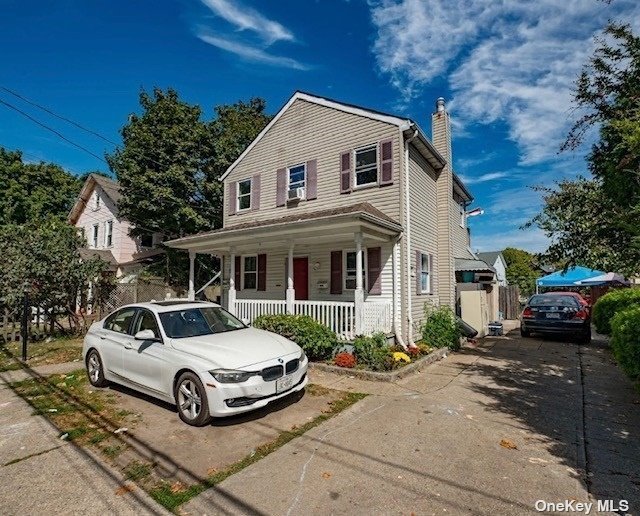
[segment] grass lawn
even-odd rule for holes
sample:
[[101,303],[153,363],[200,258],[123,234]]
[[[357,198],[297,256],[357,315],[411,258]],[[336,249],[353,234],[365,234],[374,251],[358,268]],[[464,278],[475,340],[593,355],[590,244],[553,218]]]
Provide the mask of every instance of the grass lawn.
[[[28,343],[27,363],[30,367],[49,364],[54,364],[75,361],[80,361],[82,357],[82,349],[83,337],[77,337],[71,338],[67,337],[59,337],[48,342],[44,341]],[[21,352],[22,346],[20,342],[10,342],[5,345],[0,345],[0,371],[17,370],[22,368],[22,364],[18,361],[21,357]]]
[[[84,370],[80,369],[70,374],[31,379],[14,383],[9,386],[35,409],[35,414],[45,416],[59,429],[60,435],[76,444],[90,449],[102,455],[108,463],[121,471],[128,482],[132,482],[149,493],[155,500],[169,510],[176,512],[180,506],[195,496],[270,454],[285,444],[351,406],[366,395],[357,393],[333,391],[320,386],[308,385],[306,393],[310,396],[324,396],[332,399],[318,415],[301,425],[279,433],[275,439],[253,450],[249,455],[218,470],[212,470],[206,478],[189,483],[177,481],[171,468],[167,469],[150,457],[142,442],[135,438],[135,426],[144,423],[144,415],[122,410],[116,395],[110,389],[96,389],[89,384]],[[124,426],[127,430],[121,433],[113,433]],[[192,442],[193,446],[199,446],[198,442]]]

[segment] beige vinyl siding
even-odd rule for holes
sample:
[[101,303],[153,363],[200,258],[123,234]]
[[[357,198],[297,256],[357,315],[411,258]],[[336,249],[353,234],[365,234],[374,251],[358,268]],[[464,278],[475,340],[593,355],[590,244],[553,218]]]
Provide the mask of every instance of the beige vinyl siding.
[[470,246],[469,234],[467,228],[460,227],[460,210],[458,202],[454,199],[452,199],[450,208],[451,230],[454,258],[473,258],[468,249]]
[[[437,305],[439,301],[438,290],[438,240],[437,201],[437,174],[415,148],[411,145],[409,157],[409,188],[411,239],[411,261],[413,274],[409,279],[409,285],[412,298],[412,317],[414,325],[418,328],[423,315],[425,301]],[[417,292],[416,262],[416,251],[432,255],[434,262],[432,268],[434,276],[432,280],[432,293],[422,295]],[[414,332],[415,339],[418,333]]]
[[[297,246],[294,251],[294,257],[307,257],[309,266],[309,299],[321,301],[354,301],[354,291],[348,290],[339,295],[330,294],[330,258],[331,252],[340,250],[344,252],[355,250],[355,244],[351,242],[342,242],[330,247],[325,245],[313,246]],[[288,255],[288,249],[284,249],[277,251],[267,251],[267,260],[266,291],[248,290],[241,290],[237,292],[237,299],[261,299],[284,300],[287,285],[286,274],[286,259]],[[363,249],[366,257],[366,247],[381,247],[382,270],[381,275],[381,295],[369,295],[365,290],[365,302],[386,301],[391,301],[393,284],[392,257],[393,243],[374,243],[365,241]],[[224,279],[228,281],[230,274],[230,260],[227,254],[224,261]],[[318,289],[318,282],[327,282],[327,289]]]
[[[224,227],[231,227],[236,224],[277,218],[283,216],[351,205],[361,202],[368,202],[395,220],[399,220],[399,163],[401,151],[397,126],[337,110],[298,99],[292,105],[234,169],[225,180]],[[339,162],[341,153],[378,142],[389,138],[393,140],[393,185],[365,188],[346,194],[340,194],[340,171]],[[317,199],[276,207],[276,175],[278,169],[305,163],[313,159],[317,159]],[[261,190],[260,209],[230,216],[228,212],[228,184],[251,177],[256,174],[261,174]]]

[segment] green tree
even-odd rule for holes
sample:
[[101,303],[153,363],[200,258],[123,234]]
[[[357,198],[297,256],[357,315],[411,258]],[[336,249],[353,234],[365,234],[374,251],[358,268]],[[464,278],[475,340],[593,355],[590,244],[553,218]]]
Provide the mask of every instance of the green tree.
[[23,297],[24,286],[28,285],[33,306],[40,306],[47,311],[63,309],[72,324],[72,329],[79,330],[81,322],[76,313],[76,303],[78,296],[87,289],[88,283],[99,277],[107,263],[97,258],[80,259],[79,249],[85,246],[84,238],[80,237],[76,229],[58,217],[52,216],[48,218],[22,225],[7,224],[0,226],[0,304],[11,307],[18,307]]
[[579,264],[605,270],[614,270],[630,275],[640,274],[640,40],[628,25],[609,23],[595,52],[577,80],[574,103],[582,115],[573,126],[562,149],[576,149],[592,127],[598,126],[599,139],[592,148],[587,160],[592,179],[579,178],[575,181],[562,181],[551,189],[543,188],[545,204],[541,213],[527,224],[539,226],[553,241],[544,257],[552,261],[561,261],[567,266]]
[[9,224],[22,224],[51,216],[64,219],[73,205],[82,185],[80,180],[57,165],[43,162],[35,164],[27,164],[22,161],[22,154],[18,151],[9,151],[0,147],[0,213],[0,225]]
[[[107,158],[111,168],[117,175],[123,195],[118,207],[122,216],[134,224],[133,236],[149,231],[161,232],[166,240],[221,227],[223,190],[220,176],[271,119],[264,113],[265,103],[260,99],[252,99],[247,103],[218,106],[216,110],[217,117],[210,121],[203,120],[201,108],[181,100],[175,90],[164,91],[156,88],[151,94],[143,91],[140,95],[141,115],[132,114],[122,130],[123,145]],[[187,280],[188,264],[186,253],[168,249],[163,259],[151,268],[150,272],[161,275],[173,285],[185,286]],[[209,280],[216,266],[207,256],[199,256],[196,271],[198,282]]]
[[518,286],[522,295],[529,296],[535,292],[535,281],[540,275],[537,264],[536,256],[527,251],[515,248],[505,248],[502,252],[504,258],[507,265],[506,274],[507,280],[510,284]]

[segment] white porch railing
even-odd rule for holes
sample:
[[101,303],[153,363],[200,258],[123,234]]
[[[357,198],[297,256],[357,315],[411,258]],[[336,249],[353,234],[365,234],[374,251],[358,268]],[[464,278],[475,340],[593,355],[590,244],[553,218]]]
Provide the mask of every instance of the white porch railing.
[[[293,313],[297,315],[306,315],[311,317],[333,330],[341,340],[353,340],[358,333],[368,335],[378,332],[390,333],[392,329],[392,303],[378,302],[362,303],[362,326],[359,332],[357,331],[356,318],[356,307],[355,302],[322,301],[294,300],[293,305]],[[263,315],[287,314],[287,304],[285,300],[262,300],[236,299],[234,313],[240,319],[252,323],[258,317]]]
[[374,333],[381,332],[386,334],[391,332],[393,327],[392,314],[392,304],[389,302],[366,302],[363,304],[362,323],[362,334],[366,335],[370,335]]
[[252,300],[246,299],[240,300],[236,299],[235,304],[235,315],[241,320],[251,323],[258,317],[262,315],[273,315],[286,313],[286,300]]
[[307,315],[328,327],[336,333],[341,340],[353,340],[356,335],[355,312],[355,302],[313,301],[306,301],[296,300],[294,303],[294,313],[297,315]]

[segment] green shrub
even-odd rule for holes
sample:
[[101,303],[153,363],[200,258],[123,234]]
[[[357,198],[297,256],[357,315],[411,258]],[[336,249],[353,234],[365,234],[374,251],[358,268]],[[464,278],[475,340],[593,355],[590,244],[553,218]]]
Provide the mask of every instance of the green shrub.
[[385,371],[393,369],[396,365],[387,342],[385,335],[382,333],[377,333],[372,336],[357,336],[353,344],[354,352],[358,365],[362,365],[371,370],[376,371]]
[[611,323],[615,314],[635,305],[640,305],[640,289],[625,288],[615,290],[608,293],[598,299],[593,308],[592,319],[598,333],[610,335],[612,330]]
[[615,313],[611,323],[612,332],[611,347],[614,355],[620,366],[626,374],[632,378],[636,379],[640,378],[640,304]]
[[453,350],[459,350],[461,333],[459,325],[452,310],[446,305],[435,307],[425,302],[424,309],[424,317],[421,326],[422,339],[424,343],[437,348],[448,347]]
[[337,345],[337,338],[335,333],[325,326],[309,316],[303,315],[297,315],[284,314],[280,315],[264,315],[259,317],[254,320],[253,327],[266,330],[280,335],[297,343],[305,352],[310,360],[323,360],[331,357],[334,349]]

